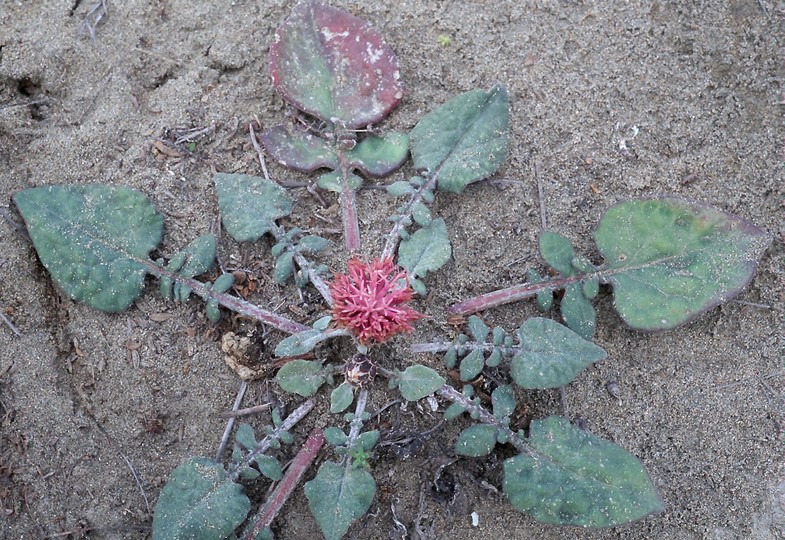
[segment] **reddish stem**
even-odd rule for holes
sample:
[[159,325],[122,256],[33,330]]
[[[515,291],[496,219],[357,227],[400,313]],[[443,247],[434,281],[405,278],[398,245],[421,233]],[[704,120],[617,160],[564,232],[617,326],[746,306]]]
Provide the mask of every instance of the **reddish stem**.
[[345,247],[350,254],[357,252],[360,248],[360,237],[355,195],[355,191],[349,186],[349,179],[351,172],[346,163],[346,157],[345,152],[339,150],[339,157],[341,165],[341,192],[339,198],[342,213],[342,219],[344,230]]
[[290,465],[285,475],[266,502],[259,510],[252,526],[243,534],[243,540],[254,540],[261,531],[270,526],[275,517],[300,482],[305,472],[314,461],[325,441],[325,437],[320,429],[315,428],[310,434],[307,440]]
[[540,283],[525,283],[484,294],[450,306],[447,313],[461,315],[466,315],[535,296],[539,291],[564,289],[569,284],[586,279],[586,275],[573,276],[560,278]]

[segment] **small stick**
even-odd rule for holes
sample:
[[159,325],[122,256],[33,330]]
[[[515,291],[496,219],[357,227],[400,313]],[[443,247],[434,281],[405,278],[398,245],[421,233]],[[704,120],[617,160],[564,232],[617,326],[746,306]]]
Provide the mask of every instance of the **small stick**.
[[7,317],[0,310],[0,320],[2,320],[10,329],[17,337],[22,337],[22,335],[19,331]]
[[541,230],[545,231],[547,227],[546,208],[545,203],[544,192],[539,172],[539,163],[535,161],[534,166],[534,174],[537,185],[540,210],[541,226]]
[[252,415],[269,409],[273,405],[270,403],[265,403],[259,405],[247,408],[234,410],[227,412],[223,412],[218,415],[222,418],[236,418],[236,417]]
[[269,498],[261,507],[252,525],[243,536],[243,540],[254,540],[262,530],[269,526],[301,480],[304,474],[316,458],[325,441],[325,437],[320,429],[315,428],[310,434],[306,442],[291,463],[286,473]]
[[751,302],[742,300],[733,299],[728,302],[732,303],[764,309],[772,309],[772,306],[767,304]]
[[[228,421],[216,454],[215,461],[220,462],[222,456],[228,444],[228,440],[235,421],[235,417],[230,417]],[[247,382],[243,381],[240,386],[233,406],[232,411],[237,411],[243,398],[248,386]]]
[[255,132],[253,128],[253,123],[249,123],[249,127],[250,137],[252,144],[257,153],[258,157],[263,173],[265,179],[270,181],[270,177],[267,169],[266,164],[262,150],[258,142]]

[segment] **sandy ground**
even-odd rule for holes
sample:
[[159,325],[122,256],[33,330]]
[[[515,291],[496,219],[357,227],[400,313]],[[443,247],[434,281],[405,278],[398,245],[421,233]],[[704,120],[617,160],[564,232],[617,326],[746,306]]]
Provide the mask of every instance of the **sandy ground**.
[[[450,422],[418,443],[378,453],[372,465],[379,488],[368,518],[351,528],[346,538],[737,539],[785,538],[783,451],[783,244],[782,91],[785,6],[772,0],[708,0],[699,2],[445,1],[336,2],[372,23],[397,53],[408,94],[384,126],[408,131],[425,112],[460,92],[502,82],[511,92],[511,156],[495,180],[470,187],[463,196],[439,195],[433,211],[447,220],[455,258],[426,282],[434,295],[419,307],[434,317],[418,325],[413,339],[423,342],[443,334],[445,306],[479,292],[522,281],[528,267],[539,267],[535,241],[541,228],[536,175],[543,187],[548,227],[569,237],[592,258],[591,231],[606,207],[629,197],[670,193],[710,203],[755,222],[775,238],[754,280],[740,298],[673,332],[646,335],[626,329],[611,309],[609,296],[600,297],[597,342],[609,351],[609,359],[588,369],[568,388],[566,406],[594,432],[623,446],[643,460],[666,504],[665,512],[628,526],[601,531],[545,527],[516,512],[496,495],[504,450],[485,460],[459,459],[445,469],[449,492],[433,497],[433,470],[446,458],[465,421]],[[284,105],[271,89],[265,57],[275,28],[294,5],[289,1],[200,2],[177,0],[111,2],[92,39],[79,27],[94,3],[80,0],[5,1],[0,4],[0,188],[3,212],[18,220],[8,198],[15,189],[60,183],[97,182],[131,185],[148,195],[164,215],[167,230],[160,253],[168,255],[217,224],[212,171],[261,173],[246,128],[254,116],[265,126],[283,121]],[[0,308],[22,335],[0,324],[0,535],[4,538],[148,538],[152,508],[170,471],[189,455],[214,455],[225,423],[217,415],[231,407],[240,382],[223,364],[219,338],[234,324],[209,325],[196,299],[184,306],[162,301],[153,285],[125,314],[106,315],[72,302],[53,286],[30,245],[4,220],[0,220]],[[227,266],[246,264],[259,277],[258,303],[308,323],[323,307],[313,292],[304,301],[264,277],[270,266],[269,242],[241,246],[223,236],[219,256]],[[364,254],[378,253],[395,203],[376,189],[358,194]],[[428,409],[391,407],[381,418],[385,438],[395,440],[429,430],[440,418]],[[275,523],[276,536],[286,539],[319,537],[300,489]],[[298,207],[290,223],[321,230],[340,227],[338,215],[302,190],[295,190]],[[184,128],[205,128],[193,151],[172,157],[155,152],[153,144]],[[536,312],[530,302],[488,311],[487,320],[511,330]],[[519,394],[535,416],[560,413],[558,391]],[[438,357],[412,357],[404,338],[383,349],[389,365],[401,368],[418,360],[439,367]],[[291,409],[299,402],[269,383],[253,383],[243,404],[249,406],[277,396]],[[301,442],[311,427],[331,421],[324,402],[295,431]],[[379,408],[395,397],[380,384],[372,388],[371,408]],[[302,177],[271,164],[273,177],[302,181]],[[617,380],[622,399],[609,397],[604,385]],[[327,262],[339,270],[344,256],[336,248]],[[396,530],[392,507],[408,533]],[[317,211],[333,223],[308,220]],[[270,421],[264,415],[251,420],[257,427]],[[391,179],[406,179],[406,167]]]

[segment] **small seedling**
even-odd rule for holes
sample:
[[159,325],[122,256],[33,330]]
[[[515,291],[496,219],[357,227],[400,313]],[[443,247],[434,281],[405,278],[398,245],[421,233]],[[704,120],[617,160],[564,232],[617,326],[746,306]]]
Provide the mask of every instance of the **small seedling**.
[[[311,260],[328,246],[327,240],[278,223],[294,208],[290,194],[269,178],[219,173],[214,179],[224,230],[238,242],[253,242],[268,234],[274,238],[272,276],[278,284],[313,285],[324,298],[325,314],[306,326],[230,294],[235,276],[226,273],[209,282],[198,279],[214,265],[217,237],[200,236],[167,260],[148,258],[162,239],[163,220],[145,196],[133,189],[99,184],[39,187],[20,191],[13,195],[40,259],[58,285],[71,297],[106,312],[123,311],[140,295],[147,275],[158,277],[163,297],[186,303],[192,293],[204,299],[209,320],[218,321],[222,307],[289,334],[275,347],[275,355],[289,359],[274,376],[281,389],[309,399],[286,419],[276,410],[260,441],[246,424],[237,429],[230,465],[206,458],[191,458],[173,471],[158,500],[153,521],[153,538],[234,538],[245,522],[242,539],[269,538],[272,520],[326,440],[332,450],[304,489],[312,513],[326,539],[340,539],[368,510],[377,492],[372,467],[380,430],[367,428],[372,416],[365,410],[370,391],[382,391],[381,378],[407,402],[438,395],[450,402],[444,418],[470,417],[455,444],[456,455],[480,458],[503,444],[516,454],[504,461],[502,490],[514,508],[545,524],[597,527],[619,526],[661,511],[663,506],[642,463],[629,452],[555,415],[533,421],[527,430],[512,421],[523,389],[557,388],[572,382],[586,367],[607,357],[605,350],[590,341],[598,318],[591,301],[603,283],[612,286],[616,309],[629,326],[647,331],[674,328],[734,296],[750,281],[769,241],[764,233],[742,219],[709,206],[668,197],[621,202],[604,215],[594,236],[604,263],[577,256],[567,238],[549,231],[540,236],[540,254],[557,275],[545,278],[532,271],[530,283],[477,297],[452,307],[451,312],[464,315],[530,296],[546,310],[554,303],[554,291],[565,290],[559,304],[566,326],[547,318],[528,318],[512,334],[471,315],[457,337],[412,345],[413,353],[444,353],[444,364],[467,383],[489,368],[497,368],[489,409],[468,384],[457,390],[433,367],[414,363],[401,372],[380,359],[378,345],[407,332],[424,316],[410,305],[415,295],[426,294],[426,275],[446,265],[452,252],[446,222],[429,210],[439,191],[461,194],[468,185],[492,176],[506,159],[509,128],[508,94],[502,86],[460,94],[423,117],[409,134],[381,132],[377,126],[404,95],[397,62],[391,50],[368,24],[343,11],[313,1],[299,4],[279,28],[269,53],[274,88],[296,111],[291,125],[273,127],[261,135],[266,152],[284,165],[305,172],[323,170],[316,181],[320,187],[338,193],[343,215],[345,248],[351,258],[346,271],[330,275],[327,267]],[[401,200],[378,258],[367,262],[356,258],[360,238],[354,201],[364,176],[383,177],[398,168],[410,153],[416,174],[387,185],[387,193]],[[336,424],[312,433],[284,478],[274,451],[294,440],[289,430],[314,406],[310,399],[328,399]],[[263,478],[282,482],[252,520],[247,519],[252,505],[239,481]],[[329,339],[346,339],[355,349],[349,358],[303,359]]]

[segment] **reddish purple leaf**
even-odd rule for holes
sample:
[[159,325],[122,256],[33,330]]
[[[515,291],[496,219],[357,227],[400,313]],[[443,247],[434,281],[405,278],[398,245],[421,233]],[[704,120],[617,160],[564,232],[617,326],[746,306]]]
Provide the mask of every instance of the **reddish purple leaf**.
[[305,172],[311,172],[319,168],[337,169],[340,165],[339,159],[331,145],[325,139],[313,134],[296,130],[292,132],[280,124],[262,133],[261,140],[268,154],[286,167]]
[[274,87],[283,98],[297,108],[322,120],[332,122],[347,129],[361,128],[377,121],[386,116],[402,97],[403,91],[397,60],[393,52],[367,23],[352,15],[336,8],[315,2],[306,2],[297,6],[276,31],[275,40],[270,49],[270,70]]

